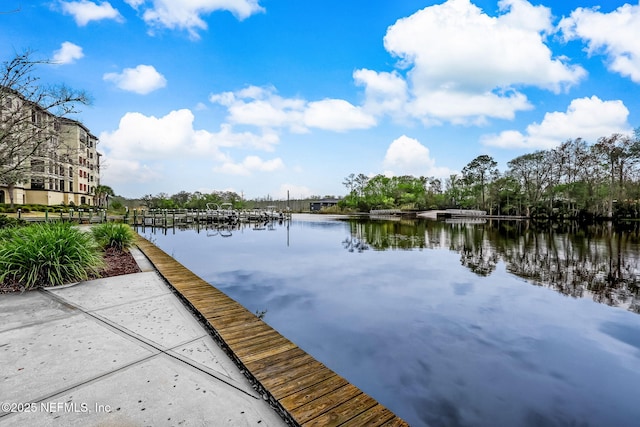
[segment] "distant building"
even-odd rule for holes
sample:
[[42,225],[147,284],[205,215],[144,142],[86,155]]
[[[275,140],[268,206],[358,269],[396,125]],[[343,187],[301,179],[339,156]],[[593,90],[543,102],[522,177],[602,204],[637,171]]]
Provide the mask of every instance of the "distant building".
[[310,202],[310,210],[311,212],[315,212],[319,211],[323,208],[330,207],[337,205],[339,201],[339,199],[322,199],[316,201]]
[[28,167],[19,182],[16,182],[12,189],[0,180],[0,203],[10,203],[11,198],[9,192],[13,190],[13,200],[16,205],[27,204],[56,205],[61,204],[88,205],[92,206],[96,204],[95,191],[100,184],[100,154],[97,150],[98,139],[80,122],[66,118],[57,117],[42,109],[26,104],[23,108],[32,108],[31,120],[34,124],[45,125],[52,136],[35,151],[28,159]]

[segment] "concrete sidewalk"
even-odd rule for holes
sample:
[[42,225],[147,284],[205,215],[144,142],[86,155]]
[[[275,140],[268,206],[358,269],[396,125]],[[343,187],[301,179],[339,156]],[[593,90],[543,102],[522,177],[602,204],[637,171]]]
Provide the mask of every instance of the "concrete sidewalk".
[[134,255],[143,269],[141,273],[83,282],[75,285],[0,296],[0,426],[162,426],[166,425],[231,426],[281,426],[286,424],[251,386],[246,378],[169,288],[139,251],[133,250]]

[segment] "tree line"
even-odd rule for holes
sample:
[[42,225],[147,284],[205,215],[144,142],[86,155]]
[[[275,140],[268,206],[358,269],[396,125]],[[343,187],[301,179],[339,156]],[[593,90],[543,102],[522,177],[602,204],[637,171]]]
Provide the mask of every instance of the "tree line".
[[595,144],[589,144],[581,138],[568,140],[553,149],[541,150],[519,156],[509,161],[507,170],[501,173],[498,168],[498,164],[490,155],[481,155],[470,161],[459,174],[452,174],[443,181],[437,178],[406,176],[389,177],[382,175],[371,177],[361,174],[351,174],[342,181],[349,193],[340,203],[342,209],[364,211],[393,208],[421,210],[455,208],[484,210],[493,215],[512,215],[521,216],[578,219],[613,218],[640,218],[640,128],[636,128],[633,135],[614,134],[599,138]]
[[270,196],[261,197],[252,199],[245,199],[242,195],[232,191],[217,191],[215,190],[209,193],[181,191],[177,193],[170,195],[168,193],[148,194],[138,199],[132,199],[116,198],[120,202],[130,207],[137,207],[141,206],[151,209],[203,209],[220,207],[223,203],[230,204],[233,209],[256,209],[274,206],[277,210],[290,210],[294,212],[300,212],[309,211],[310,202],[324,198],[335,199],[336,197],[331,195],[323,196],[312,196],[287,200],[275,199]]

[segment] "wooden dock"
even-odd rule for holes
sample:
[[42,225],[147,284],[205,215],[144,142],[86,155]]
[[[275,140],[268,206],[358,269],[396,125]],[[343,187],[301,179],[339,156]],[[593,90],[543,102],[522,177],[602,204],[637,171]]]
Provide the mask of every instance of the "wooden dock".
[[203,224],[216,224],[224,226],[228,225],[249,224],[266,224],[276,222],[283,222],[291,219],[291,212],[285,211],[250,209],[241,210],[227,209],[204,210],[190,209],[155,209],[151,210],[133,210],[130,216],[128,213],[122,221],[135,226],[165,228],[199,226]]
[[374,399],[318,361],[235,301],[196,275],[163,251],[139,235],[137,244],[161,275],[194,312],[262,394],[289,424],[299,426],[407,426],[409,425]]

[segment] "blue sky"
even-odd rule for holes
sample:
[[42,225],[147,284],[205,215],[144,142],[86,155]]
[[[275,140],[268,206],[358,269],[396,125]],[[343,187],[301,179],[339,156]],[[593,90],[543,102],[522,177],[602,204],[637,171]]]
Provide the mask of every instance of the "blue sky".
[[249,198],[268,196],[279,198],[345,194],[344,178],[351,173],[446,177],[459,171],[477,155],[489,154],[506,170],[508,161],[523,153],[550,148],[577,136],[591,142],[615,132],[628,133],[640,125],[640,6],[639,2],[578,0],[458,0],[438,1],[396,0],[126,0],[32,1],[4,0],[2,11],[20,10],[0,15],[0,52],[3,62],[27,48],[55,63],[36,69],[43,83],[62,83],[89,92],[94,102],[75,117],[100,138],[99,150],[105,155],[101,180],[126,198],[163,192],[233,190]]

